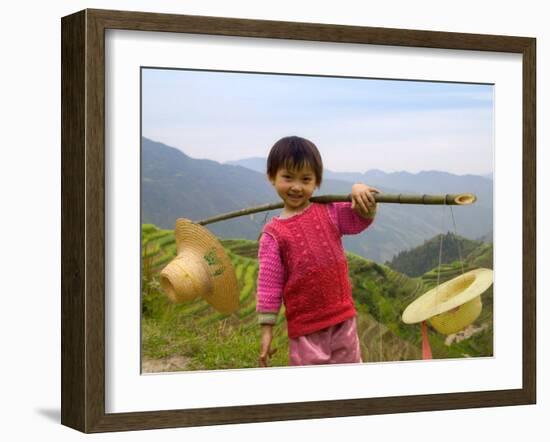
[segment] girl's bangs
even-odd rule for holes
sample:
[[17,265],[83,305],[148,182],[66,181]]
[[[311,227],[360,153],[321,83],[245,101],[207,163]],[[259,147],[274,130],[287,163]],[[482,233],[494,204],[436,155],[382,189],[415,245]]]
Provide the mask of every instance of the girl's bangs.
[[299,171],[307,167],[308,167],[312,170],[314,170],[313,166],[310,163],[307,159],[308,158],[303,157],[298,159],[296,158],[290,157],[285,160],[284,164],[284,168],[290,171],[294,172]]

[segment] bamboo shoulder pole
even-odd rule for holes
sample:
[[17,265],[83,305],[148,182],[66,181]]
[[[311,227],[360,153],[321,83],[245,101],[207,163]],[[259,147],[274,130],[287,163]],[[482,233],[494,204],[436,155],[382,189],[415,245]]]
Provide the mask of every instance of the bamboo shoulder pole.
[[[476,195],[469,193],[438,195],[419,195],[397,194],[380,194],[374,194],[377,203],[415,204],[434,205],[468,205],[473,203],[477,200]],[[233,218],[252,214],[260,212],[281,209],[285,205],[281,202],[266,204],[219,215],[195,222],[196,224],[203,225],[209,224]],[[310,198],[311,202],[323,203],[340,202],[347,202],[351,201],[351,195],[325,195]]]

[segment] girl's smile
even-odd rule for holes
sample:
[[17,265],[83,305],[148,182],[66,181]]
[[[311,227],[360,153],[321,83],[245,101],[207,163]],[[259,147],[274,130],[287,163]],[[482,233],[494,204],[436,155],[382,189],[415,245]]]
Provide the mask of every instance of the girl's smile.
[[309,206],[309,198],[313,195],[316,185],[316,178],[314,172],[308,165],[299,170],[291,170],[284,168],[278,170],[274,180],[270,180],[278,194],[284,203],[284,212],[287,214],[295,214],[300,212]]

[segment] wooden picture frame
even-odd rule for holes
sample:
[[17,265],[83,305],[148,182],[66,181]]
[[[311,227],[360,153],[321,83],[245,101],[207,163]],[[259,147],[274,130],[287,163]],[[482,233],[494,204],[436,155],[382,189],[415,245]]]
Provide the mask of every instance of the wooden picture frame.
[[[85,10],[62,18],[62,311],[62,424],[84,432],[100,432],[333,417],[529,404],[536,402],[536,47],[534,38],[304,23],[101,10]],[[523,200],[522,387],[518,389],[306,402],[120,413],[106,413],[105,406],[105,198],[107,190],[105,186],[105,33],[107,29],[184,33],[410,47],[484,51],[521,54],[523,73],[523,147]]]

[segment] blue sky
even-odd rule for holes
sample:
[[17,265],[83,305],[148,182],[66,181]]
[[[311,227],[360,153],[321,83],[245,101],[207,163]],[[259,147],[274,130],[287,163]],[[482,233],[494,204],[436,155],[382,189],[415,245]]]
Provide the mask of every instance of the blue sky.
[[207,158],[222,162],[250,157],[266,157],[274,142],[286,135],[298,135],[312,140],[321,152],[325,167],[332,170],[362,172],[371,169],[380,169],[389,172],[405,170],[414,173],[424,170],[439,170],[460,174],[485,174],[493,171],[493,86],[487,85],[305,76],[292,75],[171,70],[146,68],[142,70],[142,135],[178,148],[194,158]]

